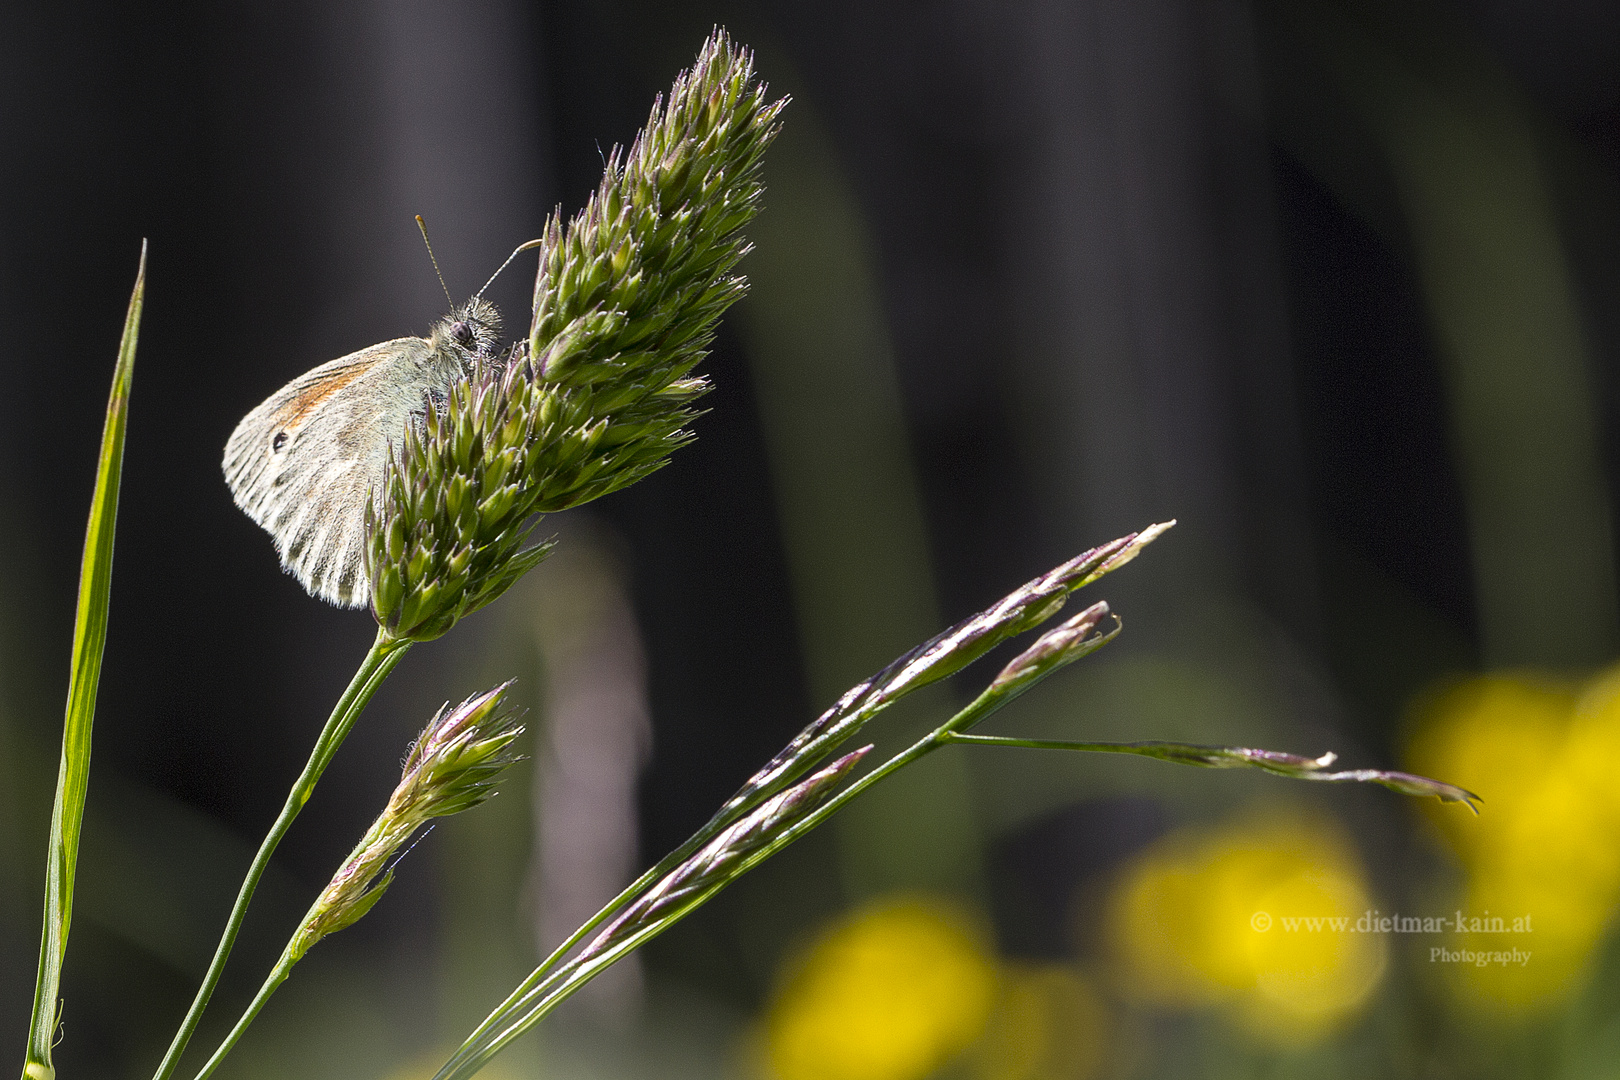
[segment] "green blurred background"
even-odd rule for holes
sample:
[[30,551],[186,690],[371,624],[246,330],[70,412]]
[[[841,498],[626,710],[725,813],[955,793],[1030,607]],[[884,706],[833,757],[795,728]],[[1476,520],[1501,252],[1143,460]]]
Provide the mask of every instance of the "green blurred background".
[[[268,540],[230,505],[216,462],[238,417],[295,373],[376,340],[424,331],[444,304],[410,219],[425,215],[452,292],[467,294],[558,204],[571,212],[713,24],[750,43],[773,90],[793,94],[746,268],[755,290],[728,318],[707,369],[717,383],[696,444],[645,484],[553,522],[563,546],[512,595],[410,658],[364,718],[272,867],[198,1048],[244,1003],[307,903],[385,799],[408,740],[439,703],[515,675],[531,719],[526,762],[492,804],[439,827],[404,860],[389,896],[364,922],[313,951],[220,1076],[423,1077],[570,926],[687,833],[811,715],[895,654],[1083,548],[1172,515],[1182,524],[1099,591],[1126,620],[1122,640],[1008,710],[995,730],[1047,738],[1168,738],[1340,753],[1347,766],[1411,767],[1478,790],[1486,813],[1261,776],[1008,750],[947,751],[897,778],[603,979],[493,1066],[490,1076],[758,1080],[1090,1080],[1104,1077],[1619,1076],[1620,696],[1614,505],[1620,463],[1620,7],[1603,0],[1016,0],[1010,3],[300,0],[278,5],[43,3],[0,5],[0,292],[7,394],[0,432],[0,1043],[23,1049],[77,563],[104,396],[140,236],[152,241],[108,649],[58,1069],[76,1080],[147,1075],[189,999],[247,859],[372,633],[366,615],[323,608],[277,571]],[[973,673],[880,728],[886,746],[963,700]],[[521,327],[530,270],[520,262],[490,293]]]

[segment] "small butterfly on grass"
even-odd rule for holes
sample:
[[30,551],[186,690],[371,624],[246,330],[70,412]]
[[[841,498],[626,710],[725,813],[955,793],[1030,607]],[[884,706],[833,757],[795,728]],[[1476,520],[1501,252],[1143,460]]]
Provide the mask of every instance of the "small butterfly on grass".
[[[341,607],[361,607],[369,600],[364,560],[366,507],[408,425],[421,423],[428,409],[442,409],[451,387],[483,364],[498,362],[500,314],[481,293],[434,324],[427,337],[404,337],[376,344],[319,366],[288,383],[245,416],[227,442],[222,469],[236,504],[271,536],[282,564],[311,594]],[[537,243],[520,245],[513,257]]]

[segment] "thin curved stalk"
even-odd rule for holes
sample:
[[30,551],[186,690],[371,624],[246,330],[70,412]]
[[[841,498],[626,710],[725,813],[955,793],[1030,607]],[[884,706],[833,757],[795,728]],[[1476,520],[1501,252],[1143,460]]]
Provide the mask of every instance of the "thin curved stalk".
[[[524,1034],[594,976],[696,910],[733,881],[829,819],[833,814],[874,784],[951,742],[954,732],[977,725],[1018,695],[1002,687],[991,687],[946,722],[862,776],[746,858],[712,886],[695,895],[677,911],[654,922],[600,953],[578,957],[547,973],[551,958],[473,1031],[432,1080],[467,1080],[509,1043]],[[586,925],[598,925],[619,903],[618,898]],[[576,941],[584,936],[584,929],[570,939]]]
[[[1429,795],[1474,806],[1478,798],[1465,790],[1423,777],[1376,770],[1324,771],[1335,759],[1331,753],[1313,759],[1266,750],[1159,742],[1143,743],[1066,742],[974,735],[967,732],[1050,675],[1111,640],[1119,632],[1093,633],[1109,610],[1101,603],[1050,631],[1016,659],[966,708],[784,828],[674,906],[617,936],[611,928],[576,956],[555,968],[556,954],[486,1018],[439,1071],[432,1080],[467,1080],[515,1038],[519,1038],[595,975],[691,913],[732,882],[824,822],[874,784],[940,748],[954,743],[1133,754],[1179,763],[1217,768],[1250,767],[1294,778],[1327,782],[1372,782],[1410,795]],[[598,925],[621,900],[617,900],[587,925]]]
[[197,1074],[195,1080],[202,1080],[211,1075],[236,1044],[280,985],[285,982],[297,960],[285,951],[247,1008],[229,1033]]
[[1396,771],[1367,769],[1324,771],[1338,759],[1332,751],[1315,758],[1269,750],[1157,741],[1117,742],[1091,742],[1033,739],[952,733],[946,737],[949,742],[986,746],[1136,755],[1173,763],[1209,768],[1254,768],[1293,779],[1329,783],[1373,783],[1407,795],[1436,797],[1443,802],[1462,802],[1478,815],[1481,798],[1466,789],[1418,775]]
[[317,782],[371,698],[411,645],[407,640],[393,638],[379,628],[376,639],[326,723],[303,770],[289,792],[281,812],[264,839],[244,879],[214,955],[202,983],[165,1056],[154,1075],[154,1080],[169,1080],[218,983],[245,916],[246,910],[274,851],[313,792]]
[[494,795],[496,776],[521,758],[511,746],[524,730],[504,701],[510,682],[471,696],[455,707],[444,705],[426,725],[405,758],[399,783],[380,813],[311,904],[258,993],[197,1075],[198,1080],[209,1076],[228,1055],[280,985],[314,944],[360,920],[384,895],[392,882],[400,851],[425,824],[473,808]]
[[[939,633],[848,691],[743,785],[700,829],[619,893],[555,949],[491,1014],[492,1018],[518,1008],[522,1001],[532,1000],[568,968],[557,968],[573,949],[644,890],[680,865],[722,830],[812,770],[886,708],[913,691],[953,674],[1008,637],[1055,614],[1065,596],[1131,561],[1144,548],[1175,523],[1161,523],[1090,550],[1030,582],[987,609]],[[1027,690],[1032,683],[1028,678],[995,687],[996,708]],[[1108,611],[1105,603],[1083,613],[1083,638]],[[1071,660],[1110,641],[1117,630],[1088,640]],[[964,723],[976,723],[992,710],[975,703]],[[474,1035],[486,1033],[482,1026]]]

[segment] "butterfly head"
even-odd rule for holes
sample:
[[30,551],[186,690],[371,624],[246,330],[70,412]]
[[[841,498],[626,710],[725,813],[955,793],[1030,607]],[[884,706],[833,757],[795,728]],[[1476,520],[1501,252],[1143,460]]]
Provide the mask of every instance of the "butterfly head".
[[492,359],[498,353],[501,318],[495,306],[487,300],[475,297],[436,323],[431,331],[429,339],[434,348],[453,351],[469,366],[475,361]]

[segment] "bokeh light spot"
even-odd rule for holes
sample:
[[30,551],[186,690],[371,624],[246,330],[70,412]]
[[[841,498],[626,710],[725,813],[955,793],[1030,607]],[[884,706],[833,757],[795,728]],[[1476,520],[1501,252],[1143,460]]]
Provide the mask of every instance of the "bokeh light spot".
[[1108,902],[1109,936],[1124,995],[1143,1004],[1174,1007],[1225,1005],[1246,1028],[1270,1042],[1311,1042],[1353,1016],[1379,982],[1387,965],[1387,944],[1381,935],[1355,932],[1355,922],[1373,907],[1351,846],[1339,830],[1328,823],[1271,815],[1271,821],[1247,820],[1216,828],[1188,828],[1174,833],[1138,856],[1123,872]]
[[775,1080],[922,1080],[970,1045],[981,1035],[995,1000],[996,968],[971,918],[948,905],[912,896],[875,902],[830,927],[815,941],[784,981],[767,1019],[767,1058]]
[[1090,1080],[1102,1071],[1109,1047],[1110,1009],[1093,983],[1072,966],[1052,963],[1009,963],[1003,972],[1001,993],[977,1052],[978,1075],[985,1080]]
[[1408,758],[1412,768],[1471,788],[1485,800],[1481,817],[1431,814],[1468,874],[1458,911],[1471,917],[1489,914],[1525,922],[1528,930],[1509,939],[1495,933],[1465,933],[1456,939],[1461,947],[1483,952],[1518,947],[1533,954],[1524,965],[1446,965],[1443,977],[1458,1002],[1473,1010],[1494,1015],[1533,1015],[1561,1005],[1584,984],[1592,954],[1610,926],[1620,897],[1620,788],[1613,781],[1614,762],[1620,759],[1620,669],[1615,667],[1575,690],[1533,673],[1486,676],[1454,682],[1418,704]]

